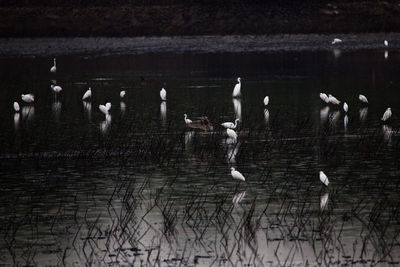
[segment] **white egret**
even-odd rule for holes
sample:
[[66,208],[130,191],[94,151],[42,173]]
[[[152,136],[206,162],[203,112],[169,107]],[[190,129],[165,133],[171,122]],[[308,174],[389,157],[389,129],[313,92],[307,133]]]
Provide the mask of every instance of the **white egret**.
[[389,44],[387,40],[384,40],[384,44],[387,48],[388,47],[388,43]]
[[326,186],[330,185],[329,184],[329,182],[328,178],[323,171],[320,171],[319,174],[320,181]]
[[240,97],[241,95],[241,78],[239,78],[241,77],[237,78],[238,83],[235,85],[232,95],[235,99],[235,97]]
[[19,112],[20,111],[20,107],[18,103],[19,102],[14,102],[13,105],[15,112]]
[[22,94],[21,97],[22,100],[27,103],[30,103],[34,102],[34,95],[32,94]]
[[264,105],[267,106],[269,102],[269,96],[266,96],[264,99]]
[[320,202],[320,209],[323,210],[325,209],[328,203],[329,195],[329,193],[325,193],[322,197],[321,195]]
[[228,128],[226,131],[227,135],[235,141],[236,141],[238,136],[237,133],[233,130]]
[[122,90],[124,91],[120,91],[120,98],[124,98],[125,94],[126,96],[126,91]]
[[225,128],[235,129],[237,127],[237,123],[239,120],[238,118],[237,120],[236,118],[235,123],[229,122],[225,122],[220,125],[223,126]]
[[111,103],[107,103],[104,105],[99,105],[99,107],[100,111],[106,115],[109,115],[109,111],[111,107]]
[[364,103],[367,103],[368,105],[368,101],[365,95],[360,94],[359,96],[359,100]]
[[55,73],[56,71],[56,58],[54,58],[53,61],[54,62],[52,68],[51,66],[50,72]]
[[319,95],[322,101],[326,102],[324,103],[329,103],[329,97],[324,93],[320,93],[320,95]]
[[342,40],[338,38],[334,38],[332,42],[332,45],[339,43],[343,42],[342,41]]
[[343,109],[347,114],[348,110],[348,106],[346,102],[345,101],[343,105]]
[[330,94],[328,96],[329,102],[335,105],[339,105],[340,103],[340,101],[335,97]]
[[391,108],[389,108],[391,107],[387,108],[383,115],[381,119],[383,121],[387,121],[392,115]]
[[191,120],[187,118],[187,114],[184,114],[184,119],[186,124],[188,124],[192,123],[192,120]]
[[162,101],[166,101],[167,99],[166,100],[167,93],[165,89],[163,87],[160,91],[160,97]]
[[231,174],[234,179],[239,179],[237,180],[245,181],[245,177],[238,171],[236,171],[234,167],[231,167]]
[[82,98],[82,100],[86,100],[90,98],[91,98],[92,94],[90,86],[89,88],[84,94]]
[[236,98],[234,98],[233,101],[234,109],[236,118],[242,119],[241,118],[241,100]]
[[56,93],[58,93],[62,91],[62,87],[61,87],[57,85],[56,86],[52,86],[52,90]]

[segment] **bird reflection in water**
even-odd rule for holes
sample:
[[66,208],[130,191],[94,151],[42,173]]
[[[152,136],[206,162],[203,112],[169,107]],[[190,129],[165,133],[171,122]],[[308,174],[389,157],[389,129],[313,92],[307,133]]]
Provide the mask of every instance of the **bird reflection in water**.
[[264,116],[265,124],[268,125],[269,123],[269,116],[270,118],[269,110],[268,109],[264,109]]
[[18,130],[19,128],[20,119],[20,115],[19,113],[15,113],[14,116],[14,124],[15,130]]
[[246,194],[246,191],[242,191],[244,192],[239,192],[235,194],[232,200],[233,205],[235,205],[241,202],[244,198]]
[[323,124],[327,122],[328,117],[330,108],[328,107],[330,106],[326,106],[320,110],[320,113],[321,123],[323,123]]
[[100,129],[103,134],[107,133],[109,131],[111,123],[111,115],[107,114],[106,117],[105,121],[101,122],[100,125]]
[[242,116],[241,101],[242,100],[234,98],[232,101],[233,101],[234,109],[236,118],[241,119]]
[[22,109],[22,119],[25,120],[31,120],[33,118],[35,109],[34,106],[24,106]]
[[166,122],[167,106],[166,102],[164,100],[162,103],[161,101],[160,108],[160,115],[162,123],[165,124]]
[[361,108],[359,111],[359,117],[361,122],[364,122],[366,119],[368,112],[368,107],[363,107],[365,108]]
[[322,197],[321,195],[320,202],[320,208],[322,212],[327,206],[329,197],[329,193],[325,193]]

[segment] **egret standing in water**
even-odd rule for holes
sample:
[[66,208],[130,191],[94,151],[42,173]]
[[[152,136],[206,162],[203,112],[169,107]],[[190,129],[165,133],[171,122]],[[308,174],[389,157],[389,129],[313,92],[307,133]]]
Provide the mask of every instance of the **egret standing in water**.
[[184,114],[184,120],[186,124],[188,124],[192,123],[192,120],[191,120],[187,118],[187,114]]
[[227,135],[231,138],[236,142],[238,136],[236,132],[233,130],[228,128],[226,131]]
[[320,96],[321,100],[325,102],[325,103],[329,103],[329,97],[324,93],[320,93]]
[[359,96],[359,100],[364,103],[368,104],[368,101],[365,95],[360,94]]
[[330,94],[328,96],[329,102],[335,105],[339,105],[340,103],[340,101],[335,97]]
[[245,181],[245,177],[238,171],[236,171],[234,167],[231,167],[231,174],[234,179],[239,179],[237,180]]
[[389,108],[391,107],[387,108],[383,115],[381,120],[383,121],[387,121],[392,115],[391,108]]
[[388,43],[389,44],[387,40],[384,40],[384,44],[387,48],[388,47]]
[[326,186],[330,185],[329,184],[329,182],[328,178],[323,171],[320,171],[319,173],[320,181]]
[[348,110],[348,106],[346,102],[345,101],[343,105],[343,109],[347,114]]
[[241,79],[239,76],[237,79],[238,83],[235,85],[232,95],[234,98],[242,96],[241,95]]
[[106,115],[106,116],[109,115],[109,111],[111,107],[111,103],[107,102],[109,103],[107,103],[104,105],[99,105],[99,107],[100,111]]
[[263,101],[265,106],[267,106],[269,102],[269,96],[267,96],[263,99],[265,100]]
[[19,102],[14,102],[13,105],[15,112],[19,112],[20,111],[20,107],[18,103]]
[[120,98],[124,98],[125,94],[126,96],[126,91],[122,90],[124,91],[120,91]]
[[167,93],[165,89],[163,87],[160,91],[160,97],[162,101],[166,101],[167,99],[166,100]]
[[56,73],[56,58],[54,58],[53,61],[54,62],[53,65],[50,70],[51,73]]
[[332,40],[332,45],[339,43],[343,42],[342,41],[342,40],[338,38],[334,38],[333,42]]
[[89,88],[84,94],[82,98],[82,100],[86,100],[85,101],[89,99],[90,97],[91,99],[92,94],[90,86]]
[[33,103],[34,101],[34,95],[32,94],[22,94],[21,97],[22,100],[27,103]]
[[239,120],[240,119],[236,119],[235,122],[236,123],[229,122],[225,122],[220,125],[224,127],[226,128],[235,129],[237,127],[237,123]]

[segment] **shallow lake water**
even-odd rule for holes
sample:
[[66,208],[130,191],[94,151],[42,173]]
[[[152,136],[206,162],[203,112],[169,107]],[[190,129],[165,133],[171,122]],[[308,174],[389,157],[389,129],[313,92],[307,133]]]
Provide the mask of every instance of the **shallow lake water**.
[[[377,50],[362,51],[296,51],[237,53],[162,52],[124,55],[66,55],[57,57],[57,74],[48,73],[53,61],[51,56],[0,57],[0,221],[0,263],[7,265],[88,265],[237,266],[395,265],[400,262],[400,173],[399,168],[400,52]],[[185,126],[183,113],[193,120],[206,115],[215,128],[207,132]],[[339,107],[325,105],[319,98],[319,92],[330,93],[350,106],[347,114]],[[240,117],[237,143],[232,142],[220,124]],[[232,100],[232,91],[238,76],[242,78],[242,97]],[[19,97],[23,93],[34,93],[34,105],[23,104]],[[246,177],[245,182],[232,179],[229,167],[234,167]],[[380,120],[387,107],[392,107],[393,119],[384,125]],[[111,114],[106,118],[97,106],[112,102]],[[318,180],[321,169],[329,178],[330,184],[327,188]],[[87,103],[80,99],[90,86],[93,97]],[[64,89],[56,96],[50,88],[51,83],[59,85]],[[167,102],[160,101],[159,92],[163,86],[167,91]],[[16,114],[11,106],[15,100],[21,104],[21,111]],[[360,93],[368,97],[369,105],[363,104],[357,99]],[[271,99],[266,108],[262,101],[267,94]],[[122,100],[119,95],[122,89],[127,93]]]

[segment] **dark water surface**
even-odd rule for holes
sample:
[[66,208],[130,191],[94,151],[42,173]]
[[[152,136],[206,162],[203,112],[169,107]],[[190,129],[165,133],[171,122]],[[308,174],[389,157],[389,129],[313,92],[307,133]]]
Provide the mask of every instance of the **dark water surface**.
[[[258,53],[149,53],[133,55],[67,55],[57,57],[57,74],[51,74],[52,57],[0,57],[0,221],[0,262],[9,265],[122,265],[201,266],[218,265],[255,266],[352,265],[398,265],[400,260],[400,173],[399,168],[400,52],[390,50],[386,58],[383,50],[336,52],[331,51]],[[190,119],[206,115],[215,126],[213,132],[204,132],[188,128],[182,119],[185,112]],[[240,117],[238,142],[231,145],[220,123]],[[319,98],[319,92],[330,93],[350,105],[346,120],[342,107],[326,106]],[[232,100],[232,90],[239,75],[242,79],[242,98]],[[234,181],[229,173],[231,165],[244,174],[246,182]],[[21,93],[35,93],[35,105],[22,104]],[[381,123],[380,118],[387,107],[391,107],[394,115],[388,124]],[[112,102],[111,116],[106,119],[97,106]],[[320,169],[329,177],[330,185],[326,189],[319,180]],[[88,87],[92,88],[93,99],[86,103],[80,99]],[[63,90],[56,98],[50,87],[53,79]],[[161,102],[158,94],[162,86],[167,89],[167,102]],[[21,104],[21,114],[15,114],[11,105],[15,100]],[[370,105],[362,105],[358,98],[360,92],[368,97]],[[271,98],[267,110],[262,103],[266,94]],[[118,97],[121,90],[126,90],[125,99]]]

